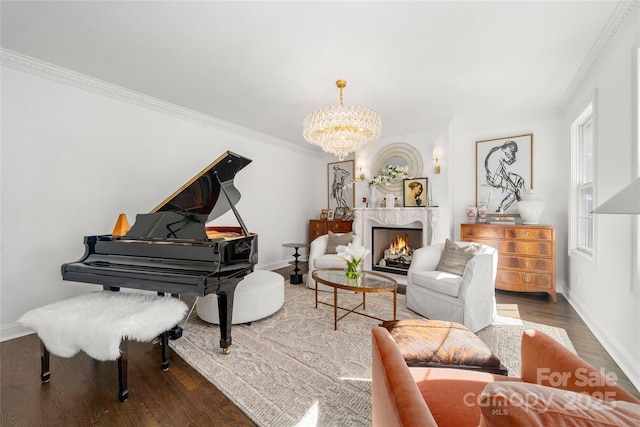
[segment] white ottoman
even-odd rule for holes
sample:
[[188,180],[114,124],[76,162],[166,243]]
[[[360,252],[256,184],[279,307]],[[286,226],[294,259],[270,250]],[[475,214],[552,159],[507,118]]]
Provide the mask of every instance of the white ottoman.
[[[267,317],[278,311],[284,305],[284,277],[277,273],[265,270],[258,270],[249,274],[238,283],[234,296],[232,324],[238,324],[247,323]],[[216,294],[211,294],[204,297],[199,298],[196,304],[196,312],[201,319],[210,323],[219,324],[219,315]]]

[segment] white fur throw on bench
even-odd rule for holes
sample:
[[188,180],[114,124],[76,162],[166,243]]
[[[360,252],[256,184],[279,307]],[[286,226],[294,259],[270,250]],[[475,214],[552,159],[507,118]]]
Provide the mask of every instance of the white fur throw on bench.
[[143,342],[148,341],[170,329],[183,319],[187,311],[187,305],[177,298],[124,292],[101,291],[86,294],[31,310],[22,315],[18,321],[21,325],[34,329],[48,350],[55,355],[62,357],[71,357],[81,350],[93,358],[101,361],[118,359],[120,355],[120,345],[122,339],[134,340]]

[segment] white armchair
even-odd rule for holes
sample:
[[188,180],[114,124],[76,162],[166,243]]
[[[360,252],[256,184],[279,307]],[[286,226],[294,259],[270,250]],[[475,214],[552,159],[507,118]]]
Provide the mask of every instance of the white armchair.
[[[307,276],[307,287],[314,289],[316,285],[315,281],[312,277],[312,270],[320,268],[346,268],[346,261],[335,253],[329,254],[326,253],[328,245],[328,235],[322,235],[313,240],[310,244],[308,264],[309,270]],[[333,288],[322,284],[318,284],[318,290],[325,291],[333,291]],[[360,243],[359,237],[354,235],[351,241],[353,243]],[[336,233],[337,235],[341,236],[345,234]]]
[[[451,321],[463,324],[474,332],[478,331],[492,323],[497,313],[495,299],[495,284],[498,256],[496,249],[486,245],[481,245],[481,252],[471,258],[466,265],[462,276],[446,272],[436,271],[438,266],[445,244],[434,244],[419,249],[414,252],[412,262],[407,275],[407,283],[406,294],[407,306],[412,310],[430,319]],[[459,242],[456,244],[463,247],[471,243]]]

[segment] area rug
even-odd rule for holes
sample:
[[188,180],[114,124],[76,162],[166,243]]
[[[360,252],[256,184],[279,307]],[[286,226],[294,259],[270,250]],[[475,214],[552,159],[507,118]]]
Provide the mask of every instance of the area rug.
[[[229,355],[224,355],[219,347],[219,326],[203,322],[194,314],[185,325],[182,338],[170,343],[175,352],[210,381],[229,398],[259,426],[369,426],[371,422],[371,328],[378,325],[379,321],[362,316],[350,314],[339,322],[337,332],[333,327],[333,308],[323,305],[315,308],[313,291],[301,285],[291,285],[287,282],[285,286],[285,303],[282,309],[268,318],[245,325],[234,325],[232,329],[233,344]],[[478,336],[490,347],[514,377],[520,374],[519,354],[521,336],[524,329],[540,329],[574,351],[566,332],[561,329],[499,315],[496,323],[479,332]],[[388,293],[367,294],[366,313],[385,319],[392,318],[392,295]],[[404,295],[397,295],[397,319],[403,319],[420,317],[407,308]],[[339,305],[350,307],[361,301],[361,294],[340,293]],[[329,302],[333,294],[321,292],[321,297]]]

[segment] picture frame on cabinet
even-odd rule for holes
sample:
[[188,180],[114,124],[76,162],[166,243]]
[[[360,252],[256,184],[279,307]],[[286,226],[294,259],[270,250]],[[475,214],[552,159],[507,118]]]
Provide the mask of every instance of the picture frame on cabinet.
[[518,215],[517,202],[524,193],[533,188],[533,134],[524,134],[508,137],[476,141],[476,207],[482,202],[487,203],[487,210],[489,214],[503,214]]
[[426,207],[428,199],[428,178],[421,178],[403,179],[403,207]]
[[349,211],[349,209],[344,207],[337,207],[334,212],[334,220],[343,220],[346,218],[347,214]]
[[327,215],[327,220],[334,220],[334,211],[332,210],[328,210]]
[[328,215],[329,209],[322,209],[321,212],[320,216],[320,220],[326,220],[328,219]]
[[327,167],[328,197],[328,207],[330,211],[334,211],[338,207],[343,207],[351,209],[355,208],[355,186],[348,185],[354,180],[355,168],[353,160],[328,163]]

